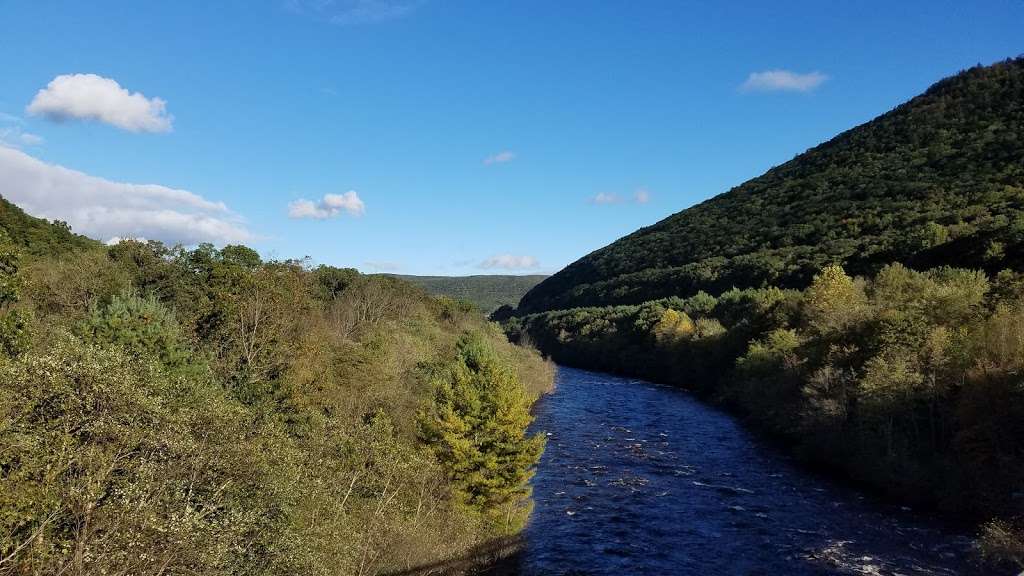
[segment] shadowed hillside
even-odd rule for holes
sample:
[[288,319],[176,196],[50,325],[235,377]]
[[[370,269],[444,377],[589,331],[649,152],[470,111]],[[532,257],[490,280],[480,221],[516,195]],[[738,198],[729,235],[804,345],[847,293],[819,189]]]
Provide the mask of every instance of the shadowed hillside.
[[460,276],[429,276],[397,275],[397,277],[422,287],[430,294],[444,296],[469,301],[486,313],[491,312],[504,305],[515,306],[525,293],[547,277],[543,275],[482,275]]

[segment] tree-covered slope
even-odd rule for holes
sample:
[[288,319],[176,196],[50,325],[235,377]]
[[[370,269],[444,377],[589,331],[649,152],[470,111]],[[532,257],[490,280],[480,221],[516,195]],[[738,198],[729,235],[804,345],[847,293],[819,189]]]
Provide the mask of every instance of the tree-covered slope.
[[0,196],[0,228],[13,243],[31,255],[55,254],[71,250],[100,246],[98,242],[72,232],[66,223],[58,221],[50,222],[44,219],[33,217],[17,206]]
[[941,81],[916,98],[867,123],[846,132],[729,191],[625,237],[581,259],[535,287],[520,302],[521,313],[581,306],[635,303],[673,295],[686,296],[701,290],[718,293],[731,287],[781,286],[804,287],[822,266],[841,262],[852,274],[873,273],[883,265],[897,260],[920,269],[943,264],[982,267],[991,272],[1024,265],[1024,57],[985,67],[976,67]]
[[0,245],[0,574],[274,575],[397,574],[451,560],[465,565],[518,532],[531,510],[528,481],[543,446],[543,436],[528,433],[531,402],[552,384],[554,368],[533,351],[513,345],[477,311],[395,279],[324,266],[309,270],[301,261],[263,261],[255,250],[242,246],[182,248],[134,241],[31,258],[23,265],[10,241]]
[[399,275],[398,277],[421,287],[431,294],[441,296],[447,296],[471,302],[481,310],[489,313],[504,305],[515,306],[530,289],[547,277],[543,275],[482,275],[460,276],[425,276]]

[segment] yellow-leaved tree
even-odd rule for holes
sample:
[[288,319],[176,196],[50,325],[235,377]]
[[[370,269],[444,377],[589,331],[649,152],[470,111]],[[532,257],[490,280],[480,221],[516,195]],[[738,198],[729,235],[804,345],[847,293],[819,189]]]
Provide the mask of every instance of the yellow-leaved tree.
[[805,293],[804,308],[809,325],[817,332],[824,334],[841,331],[864,318],[867,312],[867,298],[862,285],[846,274],[841,266],[833,265],[825,268],[815,276],[811,285]]

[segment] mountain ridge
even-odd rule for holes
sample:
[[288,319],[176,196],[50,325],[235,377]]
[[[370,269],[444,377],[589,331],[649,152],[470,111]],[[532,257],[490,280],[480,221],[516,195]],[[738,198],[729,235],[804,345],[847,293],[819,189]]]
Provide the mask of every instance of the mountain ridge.
[[520,313],[584,306],[631,304],[671,296],[689,296],[701,290],[717,294],[732,287],[776,286],[802,288],[822,266],[840,262],[855,274],[872,274],[885,264],[896,260],[917,268],[956,263],[967,256],[991,272],[1024,266],[1024,58],[1019,57],[988,66],[975,67],[937,82],[923,93],[868,122],[840,134],[742,184],[626,236],[579,259],[529,291],[518,304]]
[[487,314],[503,306],[514,306],[528,290],[547,277],[546,275],[488,275],[440,276],[388,274],[419,286],[434,296],[446,296],[470,302]]

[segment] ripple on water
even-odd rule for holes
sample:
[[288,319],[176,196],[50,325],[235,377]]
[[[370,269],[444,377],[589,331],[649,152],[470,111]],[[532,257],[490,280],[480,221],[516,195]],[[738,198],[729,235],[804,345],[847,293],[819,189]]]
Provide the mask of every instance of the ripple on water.
[[756,441],[730,417],[694,400],[690,395],[668,387],[561,367],[555,392],[539,402],[534,429],[548,434],[548,448],[533,480],[536,508],[525,534],[527,545],[521,562],[525,575],[556,574],[618,575],[633,574],[767,575],[872,574],[890,576],[980,574],[967,560],[969,539],[912,513],[878,503],[794,467],[786,457]]

